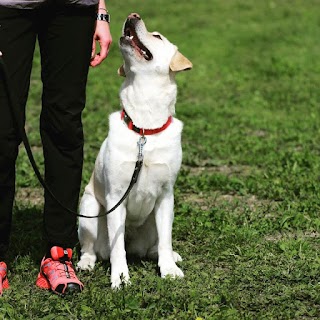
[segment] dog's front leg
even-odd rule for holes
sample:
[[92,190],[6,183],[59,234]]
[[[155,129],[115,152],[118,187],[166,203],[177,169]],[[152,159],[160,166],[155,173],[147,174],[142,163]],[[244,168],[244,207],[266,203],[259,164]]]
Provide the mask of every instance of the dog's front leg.
[[174,201],[173,190],[166,192],[157,202],[155,209],[156,223],[157,230],[158,234],[158,265],[160,269],[161,277],[169,276],[174,278],[177,277],[183,277],[184,275],[182,271],[176,264],[175,254],[172,249],[172,227],[174,215]]
[[[129,272],[127,264],[125,246],[125,241],[124,239],[125,229],[126,209],[123,203],[117,209],[110,213],[107,217],[108,230],[110,250],[111,277],[111,287],[115,289],[119,289],[122,283],[129,284]],[[107,203],[113,204],[117,201],[113,201],[112,197],[107,197]],[[112,207],[108,205],[108,210]]]

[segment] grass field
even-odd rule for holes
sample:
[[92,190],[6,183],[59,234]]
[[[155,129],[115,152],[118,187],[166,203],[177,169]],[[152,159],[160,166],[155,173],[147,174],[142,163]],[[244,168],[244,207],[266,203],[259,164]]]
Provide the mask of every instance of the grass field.
[[[194,64],[194,70],[177,75],[179,90],[176,116],[185,123],[183,135],[183,166],[176,184],[175,197],[174,248],[185,258],[180,265],[185,273],[185,279],[173,281],[159,278],[156,263],[152,261],[132,261],[129,266],[132,284],[120,291],[110,290],[110,265],[106,262],[99,263],[93,273],[79,273],[86,290],[80,295],[63,298],[38,290],[34,285],[41,257],[42,217],[42,192],[32,172],[24,151],[20,152],[17,175],[17,197],[15,207],[9,274],[12,287],[0,298],[0,319],[277,319],[320,319],[320,313],[320,111],[319,107],[320,97],[320,24],[318,0],[290,0],[257,1],[253,0],[125,1],[120,0],[109,3],[112,19],[112,31],[114,42],[110,55],[102,66],[90,71],[87,106],[83,117],[86,137],[83,186],[87,183],[99,148],[108,131],[108,113],[119,109],[118,90],[122,80],[116,73],[122,61],[117,44],[124,18],[131,12],[139,12],[151,30],[158,30],[169,38]],[[39,73],[39,57],[36,53],[29,100],[27,129],[37,161],[43,172],[43,163],[38,128],[41,85]]]

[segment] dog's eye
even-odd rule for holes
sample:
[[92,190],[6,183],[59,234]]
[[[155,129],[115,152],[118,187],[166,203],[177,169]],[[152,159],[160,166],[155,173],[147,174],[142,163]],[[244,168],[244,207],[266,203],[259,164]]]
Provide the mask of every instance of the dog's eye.
[[162,40],[161,36],[157,34],[153,34],[153,36],[161,40]]

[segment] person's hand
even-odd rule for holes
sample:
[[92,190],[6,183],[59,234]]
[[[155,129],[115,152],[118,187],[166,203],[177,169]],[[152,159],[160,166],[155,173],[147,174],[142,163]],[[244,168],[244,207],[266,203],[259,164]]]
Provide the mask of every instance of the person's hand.
[[[108,55],[110,46],[112,42],[112,37],[110,32],[109,23],[104,21],[97,21],[96,26],[96,27],[93,39],[92,49],[91,60],[90,65],[93,67],[98,66],[107,56]],[[100,47],[100,52],[97,53],[97,42],[99,43]]]

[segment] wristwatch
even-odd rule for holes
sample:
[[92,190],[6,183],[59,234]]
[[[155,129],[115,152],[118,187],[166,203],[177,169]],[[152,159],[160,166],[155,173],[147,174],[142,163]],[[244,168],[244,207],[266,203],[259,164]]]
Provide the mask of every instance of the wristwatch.
[[96,18],[96,20],[103,21],[110,23],[110,15],[107,11],[106,13],[97,13]]

